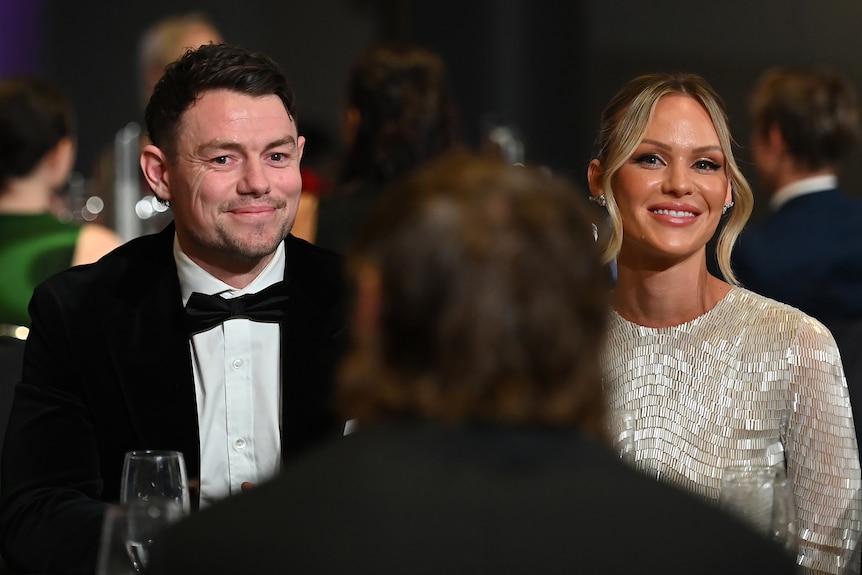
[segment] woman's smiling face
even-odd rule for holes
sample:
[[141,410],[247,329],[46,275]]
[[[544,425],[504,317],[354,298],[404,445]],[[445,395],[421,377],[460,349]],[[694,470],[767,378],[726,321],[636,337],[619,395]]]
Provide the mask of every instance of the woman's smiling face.
[[668,261],[678,261],[703,252],[718,227],[724,204],[731,201],[731,189],[725,165],[725,159],[716,130],[706,109],[692,97],[682,94],[668,94],[659,99],[645,134],[629,160],[614,175],[612,181],[613,194],[620,211],[623,227],[623,243],[619,258]]

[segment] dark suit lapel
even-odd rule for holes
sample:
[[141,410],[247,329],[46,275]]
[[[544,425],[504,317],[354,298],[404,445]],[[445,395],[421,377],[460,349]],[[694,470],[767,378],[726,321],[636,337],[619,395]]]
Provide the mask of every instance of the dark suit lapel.
[[292,290],[287,315],[282,326],[282,446],[283,458],[288,458],[309,440],[309,427],[320,415],[321,391],[319,378],[313,366],[318,360],[320,340],[319,327],[313,320],[309,303],[302,293]]
[[[334,373],[344,346],[343,313],[342,300],[330,307],[322,306],[313,295],[316,288],[313,282],[305,282],[318,271],[305,268],[302,242],[290,236],[286,240],[286,260],[285,280],[290,284],[290,297],[281,329],[282,357],[282,458],[286,461],[313,443],[340,432],[343,427],[341,420],[336,416],[333,401],[333,389]],[[331,286],[320,289],[332,289]]]
[[197,411],[188,339],[182,325],[183,311],[178,279],[172,254],[173,226],[160,235],[157,245],[148,245],[153,254],[148,266],[142,266],[139,273],[122,278],[123,285],[118,286],[118,300],[106,306],[105,332],[117,338],[113,347],[115,367],[140,448],[181,450],[184,454],[190,479],[199,477],[199,435],[196,415]]

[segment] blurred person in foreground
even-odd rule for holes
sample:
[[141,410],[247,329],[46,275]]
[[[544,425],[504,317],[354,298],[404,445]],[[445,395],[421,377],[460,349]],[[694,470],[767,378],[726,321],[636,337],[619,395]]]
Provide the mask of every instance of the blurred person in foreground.
[[16,76],[0,80],[0,271],[0,327],[0,335],[12,333],[12,326],[28,327],[31,323],[27,309],[34,287],[48,277],[73,265],[91,263],[120,244],[120,240],[112,230],[99,224],[68,221],[60,218],[57,213],[58,192],[68,183],[76,152],[76,128],[72,104],[58,87],[36,77]]
[[193,510],[272,478],[283,463],[312,444],[344,429],[331,406],[331,382],[344,331],[341,257],[289,236],[300,194],[299,168],[304,141],[297,131],[294,94],[278,64],[265,55],[236,46],[205,45],[169,66],[150,99],[146,114],[149,143],[139,160],[152,192],[172,205],[175,221],[159,233],[132,240],[95,264],[58,274],[36,288],[30,308],[33,322],[25,353],[22,382],[17,388],[2,458],[0,481],[0,539],[3,557],[15,572],[92,573],[95,561],[102,519],[107,504],[118,500],[124,453],[138,448],[182,451],[194,489]]
[[292,463],[275,482],[216,505],[163,534],[152,549],[152,572],[161,575],[200,573],[451,573],[624,573],[641,570],[668,573],[792,573],[793,559],[718,510],[640,474],[621,462],[607,443],[600,361],[608,312],[606,282],[590,224],[597,216],[571,185],[529,168],[512,167],[498,160],[459,154],[433,163],[385,194],[357,237],[349,256],[349,281],[353,294],[351,347],[341,369],[339,393],[344,415],[356,419],[357,431]]
[[[847,388],[836,343],[822,323],[798,310],[737,286],[729,264],[734,241],[752,211],[753,193],[735,163],[726,113],[719,96],[702,77],[692,74],[649,74],[632,79],[610,100],[602,115],[595,155],[587,171],[592,198],[607,209],[613,227],[604,252],[604,261],[617,260],[618,277],[613,293],[609,343],[604,354],[606,386],[611,412],[622,409],[635,413],[635,467],[712,502],[719,502],[722,470],[729,465],[762,464],[785,470],[794,487],[799,538],[799,562],[807,573],[844,573],[859,540],[862,511],[860,465]],[[717,241],[718,260],[727,282],[708,273],[706,247],[724,217],[728,218]]]
[[360,224],[387,187],[423,164],[438,157],[458,145],[456,110],[444,62],[437,54],[419,46],[396,42],[385,42],[368,46],[355,60],[349,74],[343,125],[344,151],[334,189],[320,198],[314,242],[318,245],[343,253],[347,250]]

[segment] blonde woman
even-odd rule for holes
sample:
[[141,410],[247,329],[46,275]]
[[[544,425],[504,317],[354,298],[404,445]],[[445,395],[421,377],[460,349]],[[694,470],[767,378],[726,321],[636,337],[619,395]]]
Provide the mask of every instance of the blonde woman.
[[[860,536],[860,466],[852,416],[842,364],[832,335],[822,324],[798,310],[738,287],[729,263],[733,243],[752,211],[753,193],[735,163],[725,109],[716,92],[700,76],[655,74],[638,77],[626,84],[604,109],[595,156],[587,169],[591,198],[608,209],[611,228],[603,258],[616,261],[618,278],[612,297],[613,311],[605,356],[606,384],[611,410],[632,410],[636,415],[634,464],[651,475],[717,502],[721,475],[725,466],[747,463],[783,466],[794,485],[799,534],[799,564],[809,573],[843,573]],[[728,283],[709,274],[705,248],[725,218],[717,243],[719,265]]]

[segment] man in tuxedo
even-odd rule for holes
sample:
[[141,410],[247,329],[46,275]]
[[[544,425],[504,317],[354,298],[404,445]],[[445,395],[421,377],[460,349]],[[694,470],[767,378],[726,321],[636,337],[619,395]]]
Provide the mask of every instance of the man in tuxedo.
[[26,349],[22,381],[16,390],[0,471],[0,552],[14,572],[92,573],[94,566],[105,505],[118,499],[124,454],[134,449],[169,449],[183,452],[194,490],[192,507],[202,507],[274,477],[282,464],[318,440],[340,433],[343,425],[330,405],[332,373],[342,346],[344,317],[341,257],[289,236],[301,194],[300,162],[305,139],[296,131],[294,94],[278,65],[265,55],[230,45],[205,45],[169,66],[157,85],[145,113],[150,142],[141,152],[141,169],[155,196],[171,205],[175,221],[158,234],[134,239],[90,266],[75,268],[49,279],[36,289],[29,308],[33,321]]
[[294,460],[275,481],[217,504],[160,535],[152,550],[151,572],[157,575],[307,573],[410,574],[543,574],[656,572],[669,573],[793,573],[793,558],[708,504],[637,472],[619,459],[608,442],[600,360],[608,312],[606,281],[590,223],[601,219],[571,186],[536,169],[511,166],[498,159],[455,156],[427,166],[385,195],[354,241],[347,269],[353,295],[351,345],[340,370],[339,395],[343,413],[356,421],[356,431]]
[[[742,285],[761,294],[796,307],[825,323],[833,333],[841,353],[851,398],[862,397],[862,202],[847,196],[839,187],[839,177],[843,163],[860,139],[859,110],[853,86],[847,79],[834,73],[810,69],[770,69],[763,73],[752,91],[750,105],[753,131],[751,144],[755,169],[762,188],[768,195],[769,213],[760,223],[744,229],[735,248],[732,264]],[[857,423],[857,439],[862,446],[862,403],[853,401],[854,419]]]

